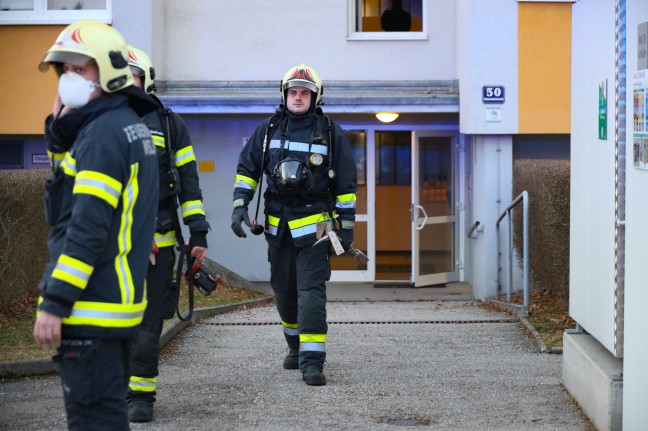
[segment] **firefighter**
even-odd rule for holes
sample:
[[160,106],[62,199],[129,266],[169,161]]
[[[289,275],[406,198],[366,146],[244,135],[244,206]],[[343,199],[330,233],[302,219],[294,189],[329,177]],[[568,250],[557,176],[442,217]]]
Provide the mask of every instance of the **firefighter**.
[[[347,137],[339,126],[324,116],[320,107],[323,90],[322,82],[316,71],[304,63],[288,70],[281,82],[282,103],[274,116],[261,123],[243,148],[239,158],[233,200],[232,229],[236,235],[243,238],[247,236],[242,227],[243,222],[255,233],[264,232],[269,248],[271,282],[289,351],[282,366],[286,369],[301,369],[303,381],[308,385],[326,385],[323,369],[326,356],[325,349],[327,331],[326,314],[326,282],[330,277],[330,243],[318,240],[325,231],[335,230],[345,251],[352,245],[355,216],[356,169]],[[263,228],[249,221],[248,207],[262,179],[262,173],[267,179],[267,190],[264,195],[265,224]]]
[[173,282],[173,274],[175,259],[176,229],[180,229],[177,211],[177,205],[179,200],[183,222],[189,227],[191,256],[199,260],[205,259],[208,250],[206,236],[210,226],[206,220],[197,170],[197,165],[186,124],[180,116],[164,107],[155,94],[155,71],[147,54],[137,48],[129,46],[128,61],[135,80],[135,85],[145,90],[158,104],[157,110],[142,118],[150,130],[158,157],[160,177],[158,213],[154,247],[157,251],[152,257],[148,267],[147,278],[148,305],[141,325],[135,335],[132,346],[131,373],[128,392],[129,416],[131,422],[152,422],[157,391],[157,377],[159,373],[159,342],[164,320],[173,317],[179,301],[179,285]]
[[128,48],[122,36],[112,27],[96,21],[86,20],[71,24],[62,31],[39,65],[42,72],[51,67],[58,73],[58,93],[52,113],[45,121],[45,135],[53,172],[46,184],[46,215],[51,228],[48,241],[49,259],[39,286],[40,294],[33,337],[38,345],[56,347],[69,430],[105,429],[129,430],[128,407],[126,401],[130,339],[143,317],[146,306],[145,279],[157,213],[158,171],[155,150],[149,131],[140,118],[156,107],[143,91],[133,86],[133,77],[127,62]]

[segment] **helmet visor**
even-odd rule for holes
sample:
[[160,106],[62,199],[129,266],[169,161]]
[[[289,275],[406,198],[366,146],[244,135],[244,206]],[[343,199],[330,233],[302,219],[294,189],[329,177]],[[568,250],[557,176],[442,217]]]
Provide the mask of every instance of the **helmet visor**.
[[285,83],[283,89],[284,91],[288,89],[289,88],[298,86],[306,88],[315,93],[318,93],[318,89],[317,86],[312,83],[308,81],[302,80],[293,80]]
[[136,66],[131,65],[129,66],[131,71],[134,75],[143,76],[141,77],[145,76],[145,71],[140,68]]
[[92,59],[92,58],[86,55],[72,52],[58,51],[52,51],[48,52],[42,62],[40,63],[39,68],[42,72],[47,71],[51,63],[55,63],[66,64],[64,63],[72,64],[76,66],[82,67],[88,64]]

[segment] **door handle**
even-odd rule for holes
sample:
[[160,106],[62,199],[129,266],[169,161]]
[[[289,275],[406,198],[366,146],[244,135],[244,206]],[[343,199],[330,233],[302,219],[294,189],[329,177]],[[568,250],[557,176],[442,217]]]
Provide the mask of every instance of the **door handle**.
[[[417,205],[415,205],[415,209],[421,211],[423,215],[423,220],[421,224],[416,226],[416,230],[420,230],[419,231],[423,229],[428,219],[428,216],[423,206]],[[416,222],[416,217],[417,213],[415,211],[414,216]]]

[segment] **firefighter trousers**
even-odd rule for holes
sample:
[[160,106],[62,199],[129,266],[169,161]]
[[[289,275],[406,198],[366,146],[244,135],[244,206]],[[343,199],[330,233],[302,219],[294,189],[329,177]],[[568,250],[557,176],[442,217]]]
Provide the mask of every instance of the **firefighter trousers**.
[[150,264],[146,278],[148,303],[141,324],[138,328],[132,340],[131,353],[130,377],[128,399],[138,398],[154,402],[156,394],[159,359],[159,340],[163,326],[163,320],[173,317],[178,303],[179,291],[173,282],[175,255],[173,247],[161,247],[156,256],[156,265]]
[[280,235],[276,244],[269,243],[269,259],[271,267],[271,286],[274,292],[277,309],[283,324],[285,338],[290,348],[299,348],[299,365],[302,372],[310,368],[323,369],[325,358],[325,343],[327,331],[326,312],[326,282],[330,279],[329,244],[325,243],[301,248],[296,248],[289,232],[286,228]]
[[128,415],[128,407],[124,397],[127,389],[130,339],[62,339],[55,361],[59,362],[68,427],[72,431],[99,430],[122,431],[130,430]]

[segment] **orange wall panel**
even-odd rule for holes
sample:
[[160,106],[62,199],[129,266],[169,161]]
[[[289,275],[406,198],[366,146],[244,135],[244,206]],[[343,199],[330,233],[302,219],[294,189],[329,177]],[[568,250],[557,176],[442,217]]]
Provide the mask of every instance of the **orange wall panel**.
[[528,3],[520,2],[518,6],[518,45],[519,125],[519,134],[551,133],[566,134],[570,133],[571,18],[571,3]]
[[47,51],[65,26],[52,25],[24,26],[9,26],[1,25],[0,30],[0,92],[2,99],[0,106],[0,135],[12,134],[17,135],[43,134],[43,126],[45,117],[51,112],[54,100],[57,94],[57,81],[56,74],[51,70],[46,73],[39,72],[38,66]]

